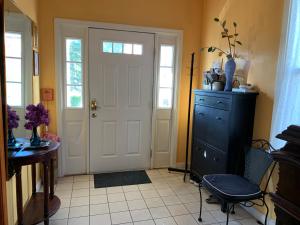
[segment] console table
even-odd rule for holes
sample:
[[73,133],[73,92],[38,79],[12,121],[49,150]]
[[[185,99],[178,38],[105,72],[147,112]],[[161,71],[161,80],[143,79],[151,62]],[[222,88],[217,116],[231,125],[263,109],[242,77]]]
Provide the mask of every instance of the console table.
[[[54,195],[54,162],[57,158],[57,152],[61,144],[55,142],[51,142],[50,146],[46,148],[42,148],[36,149],[24,148],[18,151],[9,151],[8,156],[9,161],[14,170],[16,174],[16,187],[17,205],[17,209],[18,225],[28,225],[37,224],[43,221],[45,225],[49,225],[49,217],[53,215],[57,212],[60,207],[60,201],[58,197]],[[32,195],[23,213],[22,187],[22,180],[21,173],[22,167],[27,165],[31,165],[32,169]],[[43,164],[44,174],[44,183],[44,189],[42,193],[36,191],[36,163],[40,163]],[[49,187],[50,185],[50,195],[49,192]],[[49,179],[51,184],[49,185]],[[49,178],[50,173],[50,180]]]

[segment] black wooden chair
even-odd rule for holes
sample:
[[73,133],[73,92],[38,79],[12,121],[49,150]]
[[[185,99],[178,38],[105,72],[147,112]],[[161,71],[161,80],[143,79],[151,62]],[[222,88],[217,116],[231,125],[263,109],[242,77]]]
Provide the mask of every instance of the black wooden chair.
[[[204,175],[199,185],[200,197],[200,209],[199,222],[202,222],[201,213],[202,215],[202,199],[201,188],[204,187],[216,198],[220,200],[220,202],[224,203],[226,207],[226,212],[227,216],[226,225],[228,225],[230,212],[234,214],[234,204],[240,204],[249,207],[256,205],[265,206],[267,210],[264,224],[267,225],[267,221],[269,209],[265,201],[265,197],[267,194],[267,188],[271,177],[275,167],[276,166],[271,157],[270,152],[275,149],[265,140],[254,140],[253,147],[245,149],[245,165],[244,176],[240,176],[231,174],[218,174]],[[261,180],[273,162],[273,165],[265,186],[263,190],[260,189]],[[254,202],[253,200],[260,200],[261,203]]]

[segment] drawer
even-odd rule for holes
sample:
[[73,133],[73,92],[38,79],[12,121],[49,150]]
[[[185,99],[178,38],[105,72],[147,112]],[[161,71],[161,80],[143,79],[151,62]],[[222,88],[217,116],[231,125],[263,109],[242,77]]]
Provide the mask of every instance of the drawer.
[[228,144],[229,116],[229,111],[226,111],[214,108],[206,107],[199,105],[195,105],[194,122],[193,135],[197,138],[223,151],[227,151]]
[[213,96],[199,95],[195,95],[195,103],[198,104],[205,106],[207,106],[224,110],[230,110],[231,106],[231,99],[229,98],[225,98]]
[[211,174],[226,173],[227,169],[227,154],[226,154],[208,146],[208,145],[202,142],[203,141],[195,140],[194,143],[192,151],[193,151],[192,156],[192,164],[191,166],[192,170],[199,174],[201,176],[208,174]]

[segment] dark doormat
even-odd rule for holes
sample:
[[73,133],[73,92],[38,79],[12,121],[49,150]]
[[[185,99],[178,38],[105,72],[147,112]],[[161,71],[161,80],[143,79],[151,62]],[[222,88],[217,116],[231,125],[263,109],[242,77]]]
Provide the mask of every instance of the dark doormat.
[[148,176],[146,172],[144,170],[140,171],[133,171],[119,172],[107,173],[95,174],[94,177],[94,182],[95,188],[112,187],[116,186],[131,185],[150,183],[151,183],[151,181]]

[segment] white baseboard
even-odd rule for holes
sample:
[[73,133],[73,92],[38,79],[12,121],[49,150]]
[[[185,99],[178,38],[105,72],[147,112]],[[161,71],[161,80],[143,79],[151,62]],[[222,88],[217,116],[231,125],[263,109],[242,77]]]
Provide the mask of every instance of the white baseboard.
[[[241,207],[245,210],[257,220],[261,222],[262,223],[264,223],[265,218],[265,214],[262,213],[257,210],[256,208],[252,207],[246,207],[241,205]],[[276,224],[275,220],[271,219],[272,218],[268,217],[268,223],[266,224],[270,225],[274,225]]]

